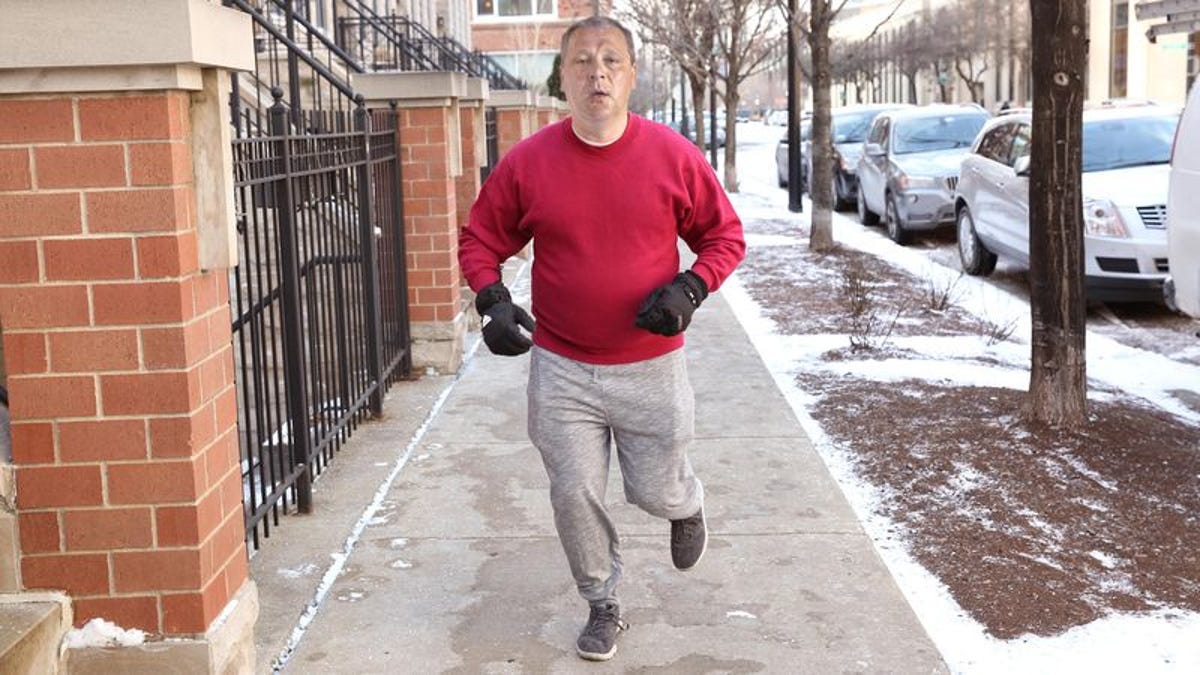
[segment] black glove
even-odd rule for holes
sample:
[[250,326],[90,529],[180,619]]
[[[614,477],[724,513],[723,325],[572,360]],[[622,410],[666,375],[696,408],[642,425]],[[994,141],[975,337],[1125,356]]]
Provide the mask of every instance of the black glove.
[[708,290],[704,280],[689,270],[677,275],[672,282],[653,291],[644,302],[635,320],[635,325],[654,333],[666,336],[674,336],[684,331],[689,325],[693,312],[708,295]]
[[514,356],[526,353],[532,346],[531,340],[521,333],[520,326],[532,333],[535,327],[535,323],[531,316],[521,307],[513,304],[509,290],[500,281],[483,288],[477,295],[475,302],[476,308],[483,319],[482,334],[485,343],[491,352],[498,355]]

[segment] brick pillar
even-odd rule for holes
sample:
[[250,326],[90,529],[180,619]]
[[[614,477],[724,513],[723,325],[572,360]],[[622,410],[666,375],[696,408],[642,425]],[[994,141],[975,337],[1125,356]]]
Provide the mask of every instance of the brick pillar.
[[465,136],[462,130],[460,100],[468,96],[468,78],[459,73],[430,73],[376,73],[357,76],[354,83],[373,108],[396,104],[406,239],[409,315],[411,324],[413,367],[417,370],[431,368],[440,372],[454,372],[461,363],[466,324],[459,284],[460,276],[457,247],[459,222],[458,181],[465,171],[478,172],[464,163]]
[[[0,311],[10,393],[22,588],[63,590],[71,597],[76,626],[96,616],[158,635],[184,637],[150,653],[150,660],[190,653],[189,667],[216,672],[253,662],[252,624],[257,610],[247,568],[226,263],[201,269],[201,261],[228,261],[232,252],[218,249],[232,231],[226,71],[215,68],[195,21],[215,33],[250,36],[247,16],[216,6],[172,0],[157,5],[155,20],[171,26],[127,55],[97,54],[86,47],[143,20],[141,3],[122,0],[93,8],[52,0],[17,7],[0,39],[5,45],[22,33],[30,76],[0,80],[0,260]],[[102,58],[161,64],[164,53],[179,58],[185,37],[204,58],[131,71]],[[43,25],[47,64],[72,64],[69,68],[34,67],[37,40],[24,32]],[[73,650],[72,663],[104,664],[115,650]],[[229,66],[252,65],[252,42],[223,52]],[[215,637],[214,620],[228,608],[241,635]],[[221,652],[186,650],[196,641],[209,645],[222,640],[239,643]]]
[[489,104],[496,108],[497,122],[497,138],[499,155],[503,157],[513,145],[535,132],[535,96],[527,90],[499,90],[490,93]]
[[536,106],[536,128],[541,129],[556,120],[555,111],[555,98],[548,96],[538,96]]
[[465,226],[470,208],[478,194],[481,182],[480,169],[487,161],[485,106],[488,97],[487,80],[472,77],[468,82],[471,94],[460,100],[460,120],[462,163],[463,171],[456,181],[456,196],[458,223],[460,228]]

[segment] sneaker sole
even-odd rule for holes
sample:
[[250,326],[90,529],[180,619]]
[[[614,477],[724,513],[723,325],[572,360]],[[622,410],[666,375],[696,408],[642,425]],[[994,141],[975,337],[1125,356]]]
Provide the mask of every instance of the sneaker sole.
[[588,652],[577,647],[577,653],[582,659],[592,661],[606,661],[612,659],[618,649],[614,643],[613,648],[606,653],[602,653]]
[[705,533],[704,542],[700,553],[692,564],[686,567],[677,567],[676,569],[680,571],[687,571],[693,569],[702,560],[707,549],[707,545],[709,540],[707,528],[707,524],[705,521]]
[[704,551],[708,551],[708,532],[704,532],[704,548],[700,549],[700,555],[696,556],[696,561],[687,567],[677,567],[679,572],[686,572],[700,564],[700,561],[704,560]]

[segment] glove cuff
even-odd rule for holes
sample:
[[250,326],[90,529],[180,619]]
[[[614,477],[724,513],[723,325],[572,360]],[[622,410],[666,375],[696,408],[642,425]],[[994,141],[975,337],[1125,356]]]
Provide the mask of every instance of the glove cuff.
[[511,303],[512,299],[509,290],[505,287],[503,283],[498,281],[480,290],[475,299],[475,307],[478,313],[482,316],[492,307],[497,304],[503,302]]
[[698,308],[700,304],[708,296],[708,289],[706,283],[696,274],[689,270],[678,274],[674,281],[682,285],[693,307]]

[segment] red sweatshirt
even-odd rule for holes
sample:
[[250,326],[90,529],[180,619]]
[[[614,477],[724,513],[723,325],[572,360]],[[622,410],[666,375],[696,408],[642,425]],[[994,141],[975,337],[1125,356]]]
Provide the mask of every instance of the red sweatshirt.
[[486,179],[459,240],[461,271],[475,292],[500,279],[499,266],[533,239],[532,307],[537,326],[532,339],[536,345],[571,359],[596,364],[629,363],[653,358],[682,347],[684,336],[664,337],[634,326],[635,315],[652,290],[671,281],[681,268],[676,238],[682,238],[698,257],[691,269],[715,292],[745,255],[742,226],[709,164],[696,147],[671,128],[631,114],[625,133],[608,147],[588,146],[572,132],[570,118],[547,127],[513,147]]

